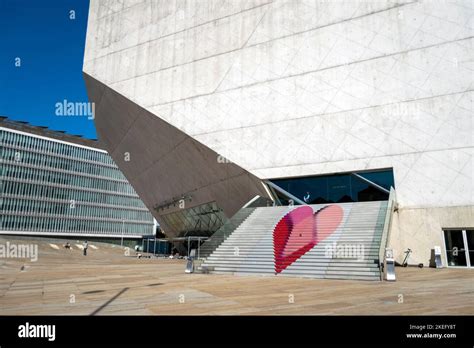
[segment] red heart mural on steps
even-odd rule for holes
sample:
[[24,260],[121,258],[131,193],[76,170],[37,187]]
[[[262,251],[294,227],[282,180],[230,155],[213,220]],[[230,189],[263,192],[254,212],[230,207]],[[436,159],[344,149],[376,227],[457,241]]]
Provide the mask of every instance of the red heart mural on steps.
[[274,229],[273,234],[275,273],[281,272],[320,242],[328,237],[337,229],[341,222],[343,217],[343,209],[337,205],[330,205],[324,207],[315,213],[310,206],[303,206],[295,208],[284,216],[278,223]]

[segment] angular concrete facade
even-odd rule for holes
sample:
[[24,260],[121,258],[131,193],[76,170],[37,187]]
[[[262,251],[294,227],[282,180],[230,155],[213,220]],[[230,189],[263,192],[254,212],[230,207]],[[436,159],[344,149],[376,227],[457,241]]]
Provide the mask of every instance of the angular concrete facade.
[[225,215],[230,217],[255,196],[265,196],[266,192],[259,179],[224,158],[176,128],[147,111],[88,75],[84,74],[90,100],[96,103],[96,115],[95,122],[98,136],[131,184],[136,188],[137,192],[145,204],[155,215],[163,229],[171,236],[179,236],[181,231],[168,224],[162,216],[211,202],[215,202]]
[[[185,178],[184,167],[175,167],[172,158],[147,174],[141,170],[150,166],[182,137],[213,155],[219,154],[236,164],[231,170],[252,183],[233,207],[226,210],[229,215],[248,198],[263,191],[257,180],[393,168],[399,208],[393,227],[391,243],[400,259],[407,247],[413,250],[412,261],[427,263],[434,245],[444,246],[442,228],[474,227],[473,142],[473,6],[471,1],[309,1],[259,0],[177,1],[91,1],[84,66],[90,98],[100,104],[96,112],[98,132],[115,161],[134,146],[141,148],[138,163],[120,166],[148,207],[198,186]],[[216,197],[217,191],[203,193],[202,201]],[[130,101],[116,104],[114,94]],[[159,185],[165,186],[168,194],[160,195]],[[240,192],[244,181],[233,187]],[[161,127],[174,130],[160,132]]]

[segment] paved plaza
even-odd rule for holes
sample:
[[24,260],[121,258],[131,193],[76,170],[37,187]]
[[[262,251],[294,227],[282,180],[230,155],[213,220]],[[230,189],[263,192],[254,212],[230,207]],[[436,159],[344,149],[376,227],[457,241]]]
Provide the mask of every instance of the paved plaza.
[[[228,275],[212,274],[185,274],[185,260],[178,260],[125,257],[122,248],[98,243],[89,248],[89,256],[83,256],[78,243],[72,243],[73,250],[63,250],[61,243],[20,240],[8,240],[12,243],[34,243],[39,245],[38,260],[34,262],[22,259],[6,258],[0,259],[0,315],[7,315],[419,315],[474,315],[474,271],[465,269],[397,268],[398,281],[392,282],[307,279],[290,277]],[[8,239],[0,239],[4,245]]]

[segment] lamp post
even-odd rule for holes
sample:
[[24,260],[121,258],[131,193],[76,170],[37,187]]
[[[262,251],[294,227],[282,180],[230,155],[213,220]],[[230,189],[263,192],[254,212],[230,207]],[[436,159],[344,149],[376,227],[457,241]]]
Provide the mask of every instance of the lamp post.
[[121,246],[123,249],[123,245],[124,231],[124,225],[125,221],[126,220],[122,219],[122,231],[121,242]]

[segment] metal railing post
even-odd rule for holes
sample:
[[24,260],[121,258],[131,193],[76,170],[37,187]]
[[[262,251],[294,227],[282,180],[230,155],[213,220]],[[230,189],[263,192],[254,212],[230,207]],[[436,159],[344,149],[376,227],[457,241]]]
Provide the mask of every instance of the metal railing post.
[[383,280],[383,273],[382,269],[384,261],[385,254],[385,250],[389,242],[392,217],[395,210],[396,202],[396,192],[392,186],[390,190],[386,213],[384,221],[384,225],[379,250],[379,260],[378,260],[380,272],[380,279]]

